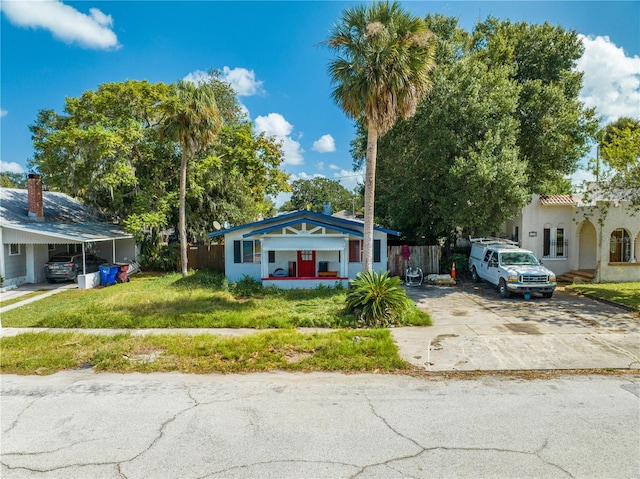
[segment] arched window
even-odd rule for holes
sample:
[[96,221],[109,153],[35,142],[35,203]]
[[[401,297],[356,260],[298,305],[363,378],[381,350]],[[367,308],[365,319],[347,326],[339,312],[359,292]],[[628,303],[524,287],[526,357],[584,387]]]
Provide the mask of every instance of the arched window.
[[610,255],[609,262],[631,262],[631,238],[629,234],[624,228],[620,228],[613,231],[611,234],[609,245],[609,251]]

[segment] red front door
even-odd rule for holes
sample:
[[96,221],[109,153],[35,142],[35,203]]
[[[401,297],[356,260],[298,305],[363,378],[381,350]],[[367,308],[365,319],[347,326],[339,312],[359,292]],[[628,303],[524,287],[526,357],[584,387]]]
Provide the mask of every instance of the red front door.
[[298,277],[316,277],[315,268],[315,251],[305,250],[297,252],[298,266]]

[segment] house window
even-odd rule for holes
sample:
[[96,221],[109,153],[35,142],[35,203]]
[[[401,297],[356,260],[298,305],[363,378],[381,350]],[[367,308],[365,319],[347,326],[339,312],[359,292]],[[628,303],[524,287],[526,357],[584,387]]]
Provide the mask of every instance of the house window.
[[53,244],[48,244],[48,251],[54,251],[55,249],[55,245]]
[[363,242],[360,240],[349,240],[349,262],[353,263],[357,263],[362,262],[362,250]]
[[313,252],[309,250],[304,250],[300,252],[300,257],[301,261],[312,261],[313,259]]
[[559,227],[555,228],[544,228],[543,233],[543,257],[552,259],[557,258],[566,258],[568,250],[568,241],[565,237],[565,232],[563,227]]
[[[363,248],[364,240],[349,240],[349,262],[356,263],[362,262],[363,252]],[[378,264],[381,260],[381,240],[377,239],[374,239],[373,252],[373,262]]]
[[260,240],[246,241],[235,240],[234,243],[234,263],[261,263],[261,245]]
[[12,256],[21,255],[20,244],[13,244],[13,243],[9,245],[9,255]]
[[610,239],[610,255],[609,262],[631,262],[631,238],[628,232],[624,229],[617,229],[612,232]]
[[82,251],[82,244],[69,244],[68,247],[68,252],[71,253],[81,253]]

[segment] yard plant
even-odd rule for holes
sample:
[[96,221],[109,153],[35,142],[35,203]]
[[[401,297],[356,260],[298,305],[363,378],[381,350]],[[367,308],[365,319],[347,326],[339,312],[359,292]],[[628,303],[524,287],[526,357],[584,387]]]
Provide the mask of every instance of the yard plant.
[[368,271],[358,274],[352,282],[351,288],[347,294],[347,306],[359,319],[366,327],[384,327],[397,324],[401,321],[405,313],[410,307],[410,301],[401,286],[402,282],[399,277],[389,277],[388,272],[380,273]]

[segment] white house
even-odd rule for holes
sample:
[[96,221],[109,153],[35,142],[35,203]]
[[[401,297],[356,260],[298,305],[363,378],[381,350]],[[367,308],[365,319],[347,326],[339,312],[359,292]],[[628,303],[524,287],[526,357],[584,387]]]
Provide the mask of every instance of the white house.
[[545,265],[559,276],[571,272],[582,272],[593,276],[594,282],[621,282],[640,281],[640,212],[629,207],[629,202],[624,200],[597,200],[586,204],[582,202],[583,195],[557,195],[545,196],[533,195],[532,200],[519,214],[515,219],[505,224],[503,234],[521,243],[522,247],[531,250],[542,260]]
[[[79,253],[93,253],[113,263],[136,260],[136,245],[132,235],[125,232],[118,226],[98,217],[95,213],[78,201],[62,193],[43,191],[40,175],[30,174],[28,178],[28,189],[0,188],[0,275],[3,279],[4,287],[11,287],[26,283],[39,283],[45,280],[43,266],[53,254],[64,252]],[[98,272],[78,276],[78,285],[85,288],[95,286],[100,283]]]
[[[362,271],[362,258],[364,222],[302,210],[216,232],[210,233],[211,237],[224,236],[225,252],[225,269],[227,278],[232,281],[238,281],[246,275],[259,281],[265,286],[275,285],[282,289],[301,288],[313,288],[319,285],[334,286],[337,282],[347,287],[348,281]],[[374,250],[373,271],[387,271],[387,235],[400,236],[399,232],[374,226]]]

